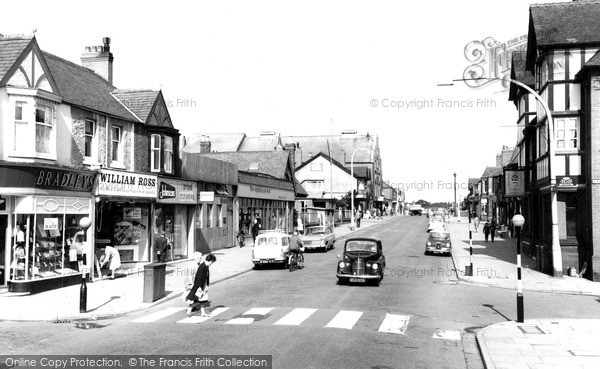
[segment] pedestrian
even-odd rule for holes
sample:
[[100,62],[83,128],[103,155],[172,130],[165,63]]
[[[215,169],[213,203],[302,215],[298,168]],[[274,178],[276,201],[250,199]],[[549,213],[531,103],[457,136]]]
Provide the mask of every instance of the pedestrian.
[[477,215],[475,215],[473,222],[475,230],[475,234],[476,233],[478,232],[478,228],[480,224],[480,221]]
[[490,233],[490,226],[488,222],[486,222],[483,228],[483,230],[485,238],[485,242],[488,242],[488,238]]
[[495,235],[497,227],[497,224],[495,220],[492,220],[492,223],[490,224],[490,228],[491,242],[494,242]]
[[251,231],[253,239],[253,245],[257,244],[256,243],[256,238],[259,233],[259,232],[262,227],[260,223],[259,224],[258,219],[255,219],[254,222],[253,227],[252,225]]
[[216,257],[212,254],[208,254],[203,262],[201,258],[196,260],[198,263],[198,268],[195,274],[193,286],[192,287],[186,298],[190,305],[187,309],[187,315],[191,316],[197,305],[199,305],[202,318],[203,317],[211,317],[207,313],[205,309],[208,302],[208,287],[210,283],[209,278],[209,266],[216,261]]
[[109,269],[110,274],[110,279],[115,279],[115,272],[121,265],[121,260],[119,252],[114,247],[102,244],[98,246],[99,250],[105,249],[99,261],[101,270],[103,268]]
[[359,228],[360,228],[360,224],[362,217],[362,213],[359,209],[356,213],[355,219],[356,223],[356,227]]
[[376,213],[377,217],[376,220],[383,220],[382,216],[381,215],[381,211],[380,209],[376,209]]
[[168,250],[170,247],[170,241],[166,238],[164,230],[161,230],[160,233],[159,237],[156,237],[154,241],[154,247],[156,254],[156,261],[159,262],[165,262],[167,256]]

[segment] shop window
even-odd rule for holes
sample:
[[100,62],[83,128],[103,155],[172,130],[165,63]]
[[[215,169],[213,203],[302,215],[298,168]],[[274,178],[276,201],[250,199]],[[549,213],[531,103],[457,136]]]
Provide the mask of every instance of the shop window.
[[577,221],[578,217],[577,206],[577,199],[575,195],[570,194],[566,197],[565,201],[566,213],[566,238],[570,238],[573,239],[577,237]]
[[204,208],[203,204],[199,204],[198,206],[197,204],[197,211],[196,224],[196,228],[200,229],[204,228]]
[[206,227],[209,228],[213,228],[213,211],[214,205],[212,204],[208,204],[207,210],[208,209],[207,213],[206,222]]
[[225,215],[223,212],[223,205],[219,204],[220,205],[217,205],[217,217],[218,225],[216,225],[220,228],[224,226],[225,220]]
[[113,126],[112,129],[112,135],[111,139],[112,143],[112,161],[115,162],[122,162],[121,146],[122,134],[122,127],[117,126]]
[[151,172],[159,172],[161,166],[160,162],[161,150],[161,136],[158,134],[152,134],[151,137]]
[[164,142],[164,171],[167,173],[172,173],[173,171],[173,138],[171,137],[165,137]]

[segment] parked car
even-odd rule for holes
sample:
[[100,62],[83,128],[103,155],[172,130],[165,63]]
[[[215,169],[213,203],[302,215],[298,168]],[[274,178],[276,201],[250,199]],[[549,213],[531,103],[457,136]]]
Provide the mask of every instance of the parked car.
[[335,236],[332,227],[328,226],[315,226],[306,228],[304,235],[301,239],[306,250],[307,249],[319,249],[325,252],[330,249],[334,248]]
[[277,231],[264,231],[257,236],[255,245],[254,245],[252,253],[252,262],[257,266],[268,264],[282,264],[285,268],[287,261],[287,256],[289,252],[290,236],[284,233]]
[[338,256],[339,259],[337,267],[337,272],[338,284],[353,283],[364,283],[371,282],[378,287],[384,276],[384,270],[386,265],[385,258],[383,253],[381,239],[370,237],[349,237],[345,242],[343,256]]
[[442,231],[434,230],[429,233],[427,244],[426,242],[425,254],[436,253],[447,254],[451,254],[452,248],[450,234],[450,232],[446,231]]

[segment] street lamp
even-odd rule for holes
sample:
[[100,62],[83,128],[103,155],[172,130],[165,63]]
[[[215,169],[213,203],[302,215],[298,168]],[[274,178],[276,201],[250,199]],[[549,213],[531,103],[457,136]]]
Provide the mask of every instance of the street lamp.
[[[351,226],[354,227],[356,226],[355,222],[354,203],[354,192],[355,188],[353,188],[351,192]],[[361,150],[368,151],[366,148],[356,148],[353,152],[351,158],[351,175],[353,182],[354,180],[353,166],[354,162],[354,156],[356,152]],[[357,186],[352,186],[355,187]]]
[[501,78],[491,77],[482,77],[478,78],[453,79],[451,83],[438,83],[438,86],[454,86],[453,82],[464,81],[462,82],[484,80],[497,81],[508,81],[517,85],[523,88],[533,95],[542,106],[546,113],[548,122],[549,144],[549,148],[548,152],[549,156],[549,176],[550,182],[551,204],[552,240],[553,276],[558,278],[562,277],[562,257],[559,239],[558,216],[557,190],[555,170],[555,149],[556,141],[553,116],[550,109],[544,99],[534,90],[522,82],[506,77]]
[[524,224],[525,220],[523,216],[519,214],[515,214],[512,219],[513,224],[516,228],[517,236],[517,322],[522,323],[524,322],[524,307],[522,287],[521,272],[521,228]]
[[454,208],[455,216],[457,219],[458,221],[459,217],[458,210],[457,198],[457,194],[456,177],[456,173],[454,173]]

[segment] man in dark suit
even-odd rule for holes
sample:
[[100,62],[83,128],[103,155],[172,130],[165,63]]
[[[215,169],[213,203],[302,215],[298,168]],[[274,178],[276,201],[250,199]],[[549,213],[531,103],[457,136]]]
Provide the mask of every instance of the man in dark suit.
[[159,262],[164,262],[166,261],[169,245],[169,241],[165,236],[165,231],[160,230],[160,235],[161,236],[155,239],[155,243],[156,261]]

